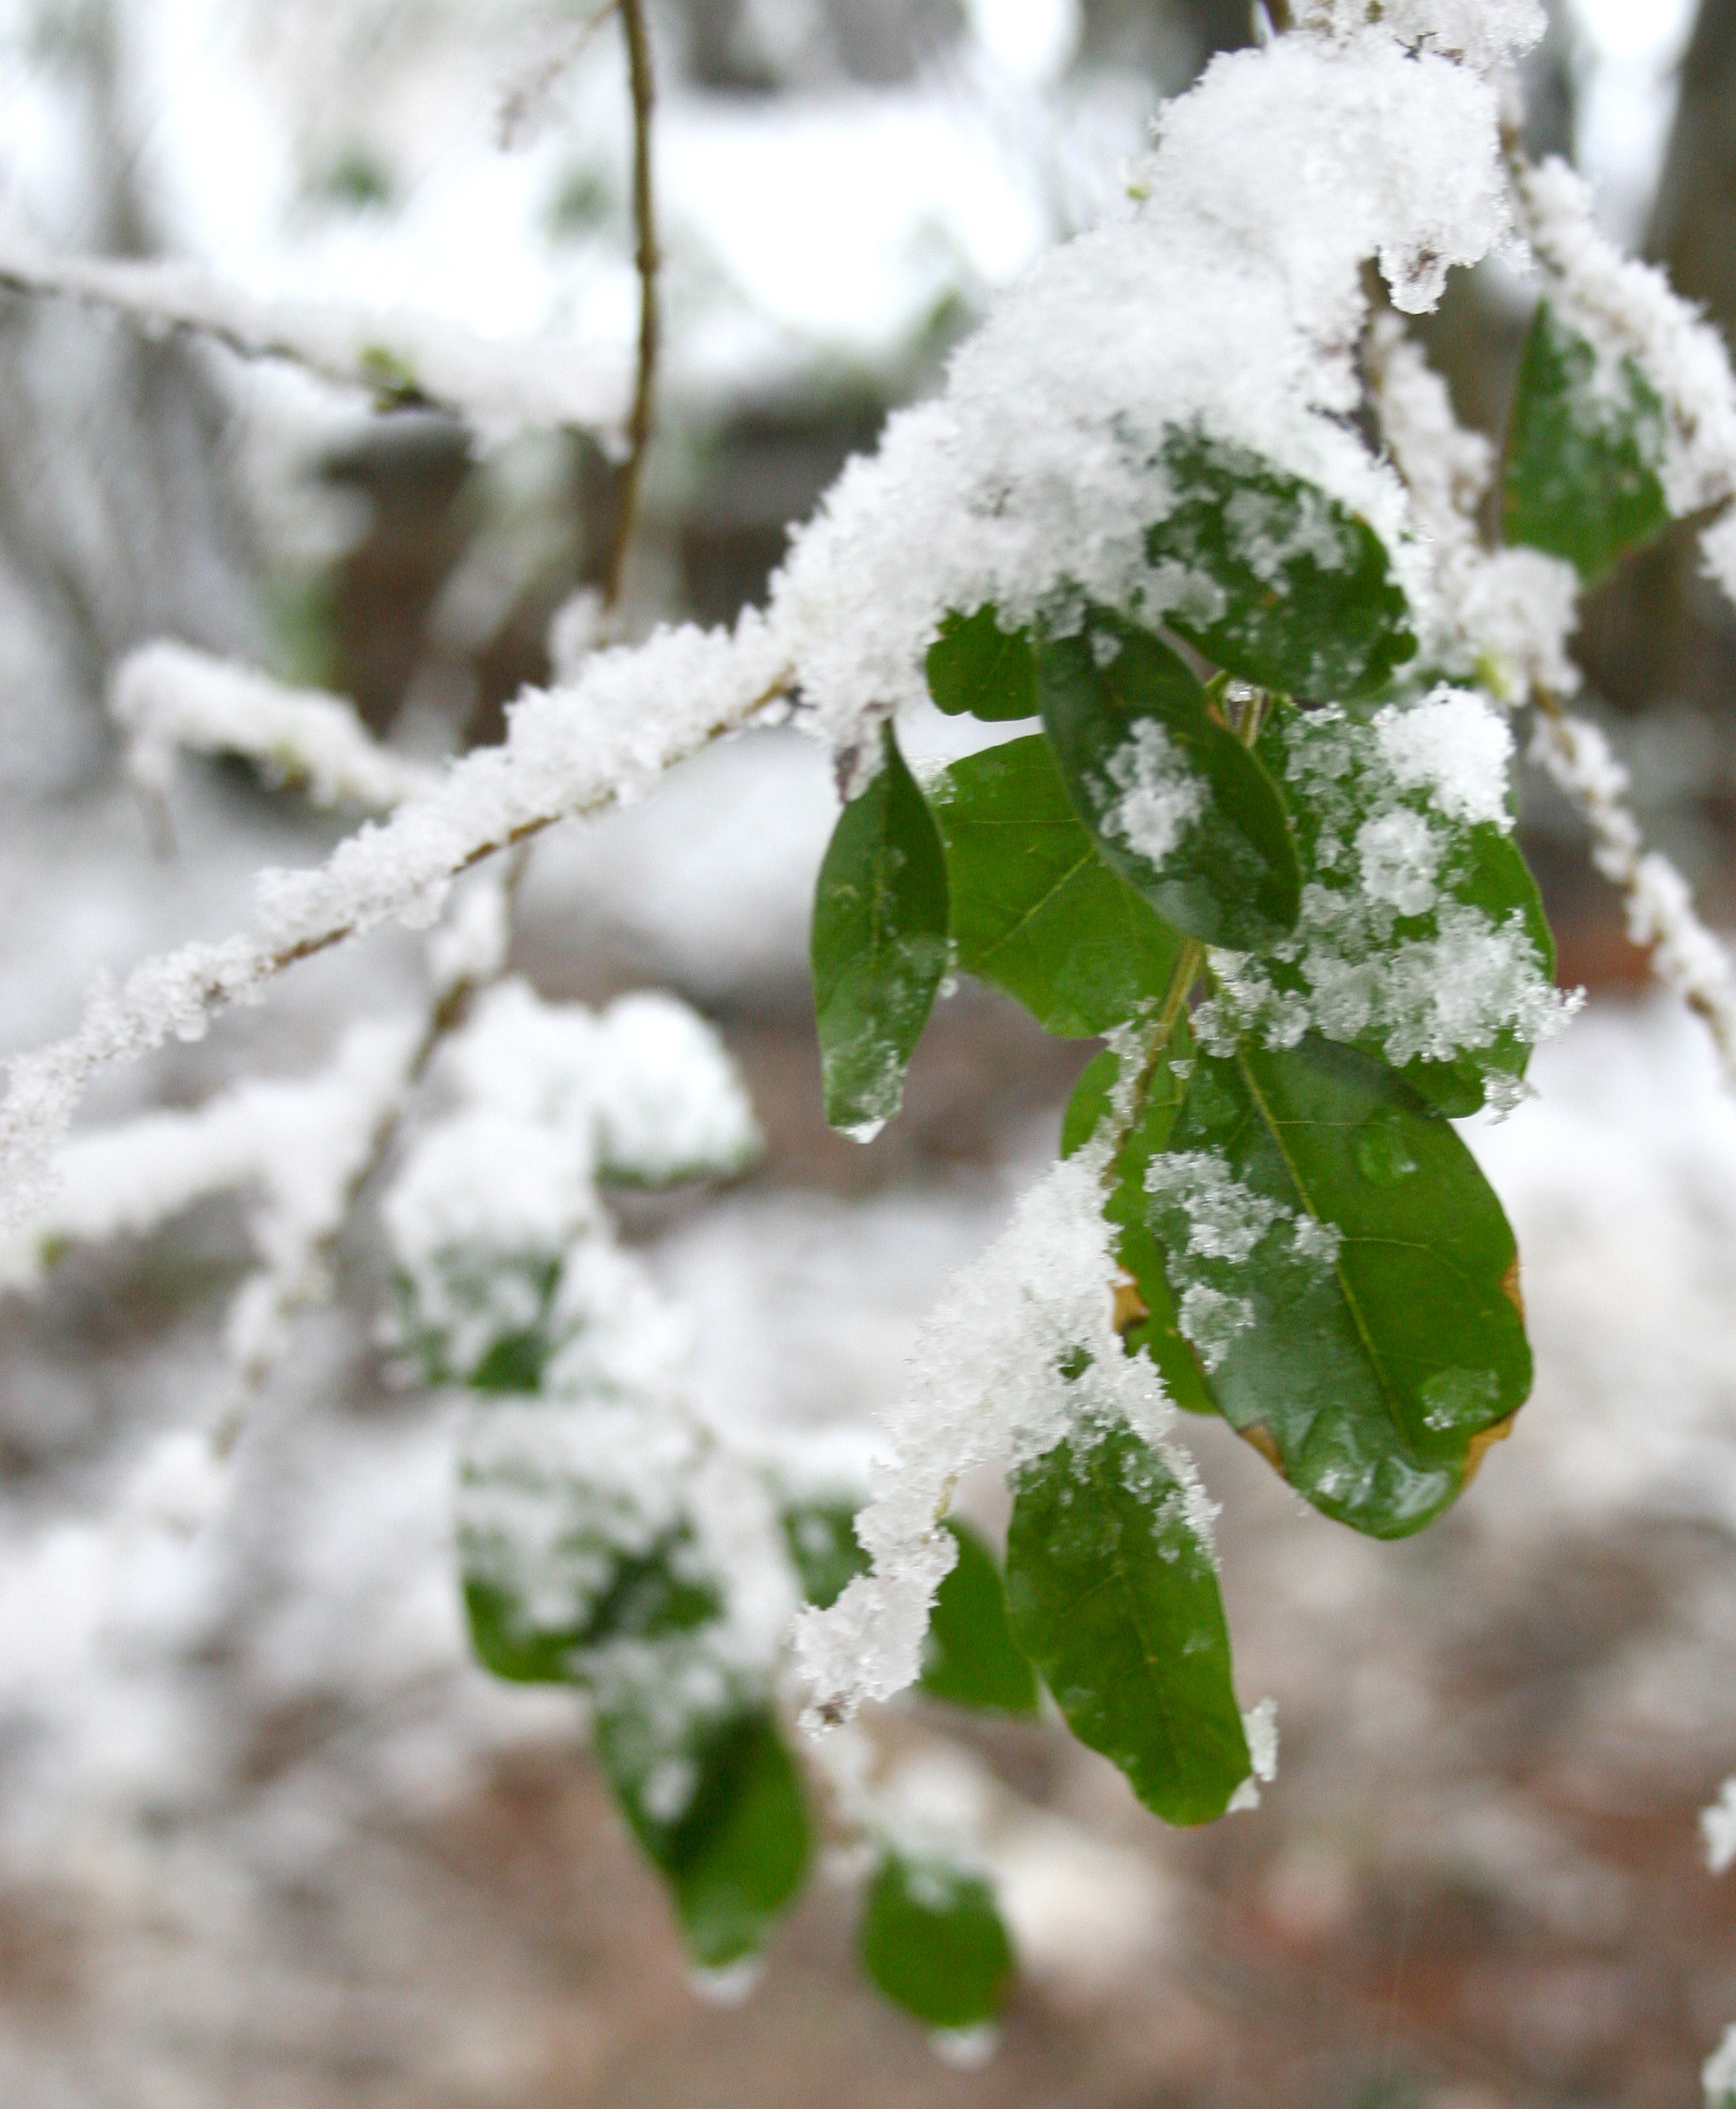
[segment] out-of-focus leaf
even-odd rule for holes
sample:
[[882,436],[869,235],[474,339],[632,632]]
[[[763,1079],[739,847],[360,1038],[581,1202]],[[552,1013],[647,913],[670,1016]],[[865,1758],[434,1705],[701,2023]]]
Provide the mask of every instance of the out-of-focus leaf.
[[1628,356],[1600,362],[1593,343],[1565,322],[1545,299],[1536,308],[1523,350],[1508,429],[1504,489],[1504,523],[1508,541],[1535,548],[1571,562],[1588,585],[1606,575],[1626,553],[1660,532],[1670,517],[1661,478],[1667,431],[1664,404],[1636,363]]
[[931,2028],[956,2031],[983,2025],[997,2017],[1014,1965],[1013,1949],[988,1883],[931,1860],[910,1860],[895,1854],[884,1859],[866,1892],[857,1935],[864,1972],[887,1998]]

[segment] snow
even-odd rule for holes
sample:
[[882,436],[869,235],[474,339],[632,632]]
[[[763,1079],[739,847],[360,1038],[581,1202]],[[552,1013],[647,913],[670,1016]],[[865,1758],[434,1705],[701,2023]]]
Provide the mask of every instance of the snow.
[[1201,818],[1212,793],[1164,728],[1151,718],[1139,720],[1128,740],[1110,756],[1106,766],[1110,788],[1122,794],[1105,805],[1100,823],[1104,833],[1122,841],[1155,868],[1160,868]]
[[215,338],[247,357],[286,359],[328,381],[374,395],[400,391],[471,421],[484,440],[497,442],[521,432],[564,426],[614,434],[624,421],[630,389],[629,365],[620,349],[524,336],[486,338],[454,320],[387,307],[259,297],[186,263],[50,257],[0,241],[0,282],[11,290],[69,297],[112,310],[156,332],[174,327]]
[[304,784],[315,805],[347,803],[382,812],[432,788],[436,773],[396,755],[373,740],[347,699],[322,692],[291,689],[259,673],[174,643],[159,641],[124,657],[111,679],[110,713],[128,737],[128,765],[135,779],[159,797],[167,795],[178,751],[244,756],[261,765],[273,780]]
[[[874,1561],[870,1574],[854,1578],[829,1610],[804,1610],[795,1624],[795,1655],[811,1696],[803,1723],[815,1732],[852,1717],[865,1700],[885,1700],[915,1680],[933,1596],[957,1556],[951,1535],[938,1528],[962,1478],[987,1464],[1007,1471],[1044,1453],[1074,1426],[1123,1420],[1163,1452],[1183,1488],[1190,1528],[1209,1547],[1209,1511],[1191,1464],[1170,1439],[1174,1412],[1149,1361],[1128,1358],[1112,1324],[1110,1287],[1117,1272],[1101,1203],[1105,1145],[1094,1143],[1056,1166],[1021,1199],[1009,1228],[943,1292],[915,1343],[904,1396],[882,1416],[887,1442],[874,1475],[875,1499],[857,1515],[857,1538]],[[1081,1373],[1076,1365],[1081,1349],[1092,1358]]]
[[[1215,987],[1195,1021],[1204,1045],[1224,1053],[1237,1032],[1252,1028],[1275,1047],[1293,1046],[1310,1027],[1343,1041],[1377,1036],[1387,1060],[1398,1067],[1420,1055],[1442,1061],[1491,1049],[1503,1032],[1535,1045],[1561,1032],[1574,1005],[1555,989],[1517,910],[1504,919],[1453,896],[1449,882],[1463,867],[1467,824],[1512,828],[1507,786],[1512,737],[1506,723],[1478,696],[1441,686],[1416,702],[1384,706],[1366,725],[1333,706],[1297,716],[1286,727],[1284,772],[1322,819],[1313,877],[1304,886],[1296,931],[1266,958],[1215,951],[1209,956]],[[1432,916],[1434,930],[1398,933],[1395,916]],[[1282,961],[1302,983],[1300,990],[1283,986],[1271,969]]]
[[1712,1874],[1721,1874],[1736,1862],[1736,1779],[1727,1779],[1722,1783],[1717,1801],[1701,1812],[1701,1827],[1707,1864]]

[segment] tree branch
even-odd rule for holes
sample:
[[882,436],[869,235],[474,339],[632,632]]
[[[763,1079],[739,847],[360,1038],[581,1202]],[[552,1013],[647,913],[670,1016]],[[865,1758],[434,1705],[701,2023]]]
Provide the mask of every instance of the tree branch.
[[634,126],[633,208],[640,295],[636,382],[628,427],[629,453],[617,481],[617,509],[602,586],[604,607],[612,610],[620,601],[629,551],[635,529],[644,468],[653,431],[654,391],[660,334],[658,276],[660,264],[655,221],[652,156],[652,125],[654,91],[649,35],[643,0],[617,0],[626,44]]

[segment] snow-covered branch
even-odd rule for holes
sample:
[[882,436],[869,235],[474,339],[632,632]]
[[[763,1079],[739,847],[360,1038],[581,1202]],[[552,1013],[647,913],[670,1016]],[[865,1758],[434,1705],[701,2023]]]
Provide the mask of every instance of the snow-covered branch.
[[216,341],[243,358],[284,360],[337,385],[362,390],[385,407],[432,409],[463,418],[489,440],[564,426],[617,435],[626,418],[631,386],[628,364],[618,349],[540,337],[485,337],[452,318],[396,309],[377,311],[333,300],[292,300],[260,296],[188,264],[90,257],[52,258],[13,246],[0,246],[0,287],[25,295],[70,299],[120,315],[147,331],[177,330]]
[[256,763],[276,780],[303,784],[316,805],[354,804],[382,814],[436,787],[438,772],[405,760],[373,741],[348,700],[323,692],[292,689],[256,671],[176,643],[160,640],[130,654],[118,666],[109,686],[110,711],[127,737],[129,771],[141,785],[160,797],[170,788],[177,751],[242,756]]
[[137,969],[119,988],[105,981],[91,993],[79,1029],[61,1042],[15,1059],[0,1117],[0,1171],[12,1221],[30,1212],[48,1163],[90,1077],[107,1063],[142,1056],[173,1038],[198,1039],[215,1015],[233,1003],[254,1000],[287,967],[399,916],[419,926],[432,920],[456,874],[560,821],[635,802],[674,764],[747,725],[791,685],[792,673],[768,625],[750,610],[733,631],[661,630],[641,647],[598,653],[569,687],[525,693],[511,711],[508,741],[454,763],[436,791],[403,806],[383,824],[366,826],[313,871],[264,873],[255,890],[261,931],[214,943],[194,943]]
[[1649,951],[1657,976],[1707,1022],[1732,1084],[1736,1084],[1736,968],[1725,944],[1698,919],[1687,883],[1666,856],[1644,849],[1641,832],[1625,802],[1629,779],[1598,726],[1556,708],[1539,710],[1530,754],[1590,824],[1594,863],[1624,893],[1630,937]]

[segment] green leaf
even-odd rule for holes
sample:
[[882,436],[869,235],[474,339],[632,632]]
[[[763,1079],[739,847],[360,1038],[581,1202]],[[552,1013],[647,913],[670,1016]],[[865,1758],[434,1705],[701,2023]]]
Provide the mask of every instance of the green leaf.
[[1345,700],[1381,693],[1416,650],[1405,595],[1394,579],[1386,549],[1368,523],[1317,487],[1277,469],[1255,454],[1208,439],[1196,431],[1176,431],[1166,441],[1162,458],[1179,496],[1168,514],[1146,536],[1146,558],[1155,567],[1175,566],[1209,584],[1163,609],[1163,621],[1220,668],[1264,688],[1313,698]]
[[893,1854],[884,1859],[866,1892],[857,1937],[864,1971],[885,1997],[931,2028],[954,2030],[981,2026],[996,2019],[1015,1965],[1012,1947],[986,1881],[931,1860],[912,1861]]
[[1594,345],[1543,300],[1536,309],[1524,346],[1508,428],[1504,485],[1504,522],[1508,541],[1536,548],[1571,562],[1588,585],[1602,577],[1626,553],[1668,525],[1670,513],[1660,475],[1667,434],[1664,404],[1632,358],[1600,362]]
[[[1280,702],[1264,725],[1255,750],[1284,788],[1304,874],[1305,908],[1292,946],[1260,959],[1273,989],[1299,996],[1322,1031],[1385,1061],[1394,1021],[1385,999],[1395,993],[1400,1010],[1421,1016],[1432,1008],[1443,968],[1426,952],[1441,940],[1444,920],[1469,909],[1488,937],[1500,937],[1512,949],[1513,971],[1502,973],[1486,959],[1476,969],[1509,1009],[1503,1023],[1457,1004],[1441,1007],[1467,1037],[1450,1059],[1418,1055],[1395,1066],[1408,1083],[1440,1110],[1455,1118],[1478,1111],[1494,1086],[1524,1077],[1533,1041],[1518,1029],[1530,992],[1542,997],[1553,985],[1556,949],[1541,898],[1514,834],[1490,822],[1468,823],[1433,807],[1419,788],[1394,800],[1394,779],[1379,757],[1377,730],[1333,711],[1303,712]],[[1359,831],[1379,815],[1388,824],[1410,812],[1426,830],[1430,903],[1420,914],[1401,914],[1390,902],[1372,900],[1363,882]]]
[[1152,635],[1096,609],[1080,635],[1047,643],[1038,653],[1038,692],[1043,720],[1070,796],[1107,863],[1174,928],[1214,945],[1248,951],[1277,940],[1296,921],[1301,879],[1282,801],[1263,765],[1210,711],[1207,696],[1177,656]]
[[1008,1541],[1007,1596],[1015,1636],[1044,1676],[1076,1736],[1117,1764],[1145,1805],[1173,1824],[1196,1825],[1221,1815],[1251,1766],[1232,1684],[1229,1642],[1213,1562],[1188,1516],[1183,1489],[1161,1457],[1124,1425],[1067,1439],[1018,1474]]
[[[1035,1675],[1010,1636],[999,1570],[992,1553],[970,1527],[951,1517],[943,1523],[959,1546],[959,1558],[940,1586],[932,1614],[919,1687],[928,1696],[970,1706],[1019,1714],[1034,1714],[1039,1705]],[[850,1579],[868,1571],[870,1563],[855,1538],[853,1509],[843,1504],[811,1504],[788,1509],[782,1521],[806,1601],[824,1610],[834,1603]]]
[[947,715],[969,714],[992,723],[1031,718],[1037,715],[1034,661],[1029,639],[1023,630],[1006,631],[999,626],[993,607],[982,607],[968,618],[952,612],[943,617],[938,638],[926,656],[926,673],[929,691],[937,707]]
[[1077,815],[1047,739],[1033,734],[965,758],[946,770],[929,793],[946,851],[957,964],[1022,1002],[1046,1031],[1068,1037],[1095,1036],[1133,1016],[1142,1003],[1164,992],[1179,949],[1180,938],[1100,856],[1092,836]]
[[975,1708],[1030,1715],[1039,1710],[1038,1687],[1030,1663],[1016,1645],[1009,1624],[1001,1574],[993,1556],[975,1532],[955,1518],[943,1523],[958,1544],[958,1560],[939,1586],[924,1651],[920,1687],[927,1696]]
[[[1153,1072],[1142,1109],[1113,1162],[1103,1209],[1106,1219],[1114,1228],[1114,1254],[1134,1285],[1117,1294],[1117,1325],[1128,1354],[1143,1353],[1158,1367],[1171,1398],[1186,1411],[1214,1416],[1218,1412],[1196,1351],[1180,1329],[1160,1249],[1149,1226],[1143,1178],[1151,1158],[1166,1147],[1192,1068],[1193,1043],[1186,1021],[1178,1018]],[[1119,1072],[1119,1058],[1107,1049],[1082,1074],[1064,1117],[1061,1154],[1069,1157],[1087,1141],[1108,1110]]]
[[669,1882],[689,1952],[700,1968],[721,1970],[757,1952],[801,1887],[811,1854],[811,1831],[798,1775],[769,1709],[761,1707],[703,1724],[671,1723],[669,1693],[629,1691],[599,1707],[595,1727],[597,1750],[624,1816],[642,1849]]
[[827,1121],[834,1127],[868,1138],[899,1109],[905,1068],[920,1037],[948,960],[948,900],[945,859],[933,816],[901,756],[890,725],[884,728],[883,766],[866,790],[845,806],[820,872],[812,924],[811,959]]
[[1324,1513],[1377,1538],[1399,1538],[1421,1529],[1451,1502],[1529,1391],[1532,1366],[1518,1300],[1516,1245],[1498,1201],[1455,1130],[1386,1065],[1312,1034],[1287,1051],[1243,1045],[1232,1059],[1200,1056],[1165,1155],[1148,1170],[1149,1214],[1180,1315],[1223,1416],[1268,1455],[1293,1486]]
[[481,1664],[495,1675],[513,1682],[565,1682],[583,1681],[586,1655],[615,1641],[653,1641],[694,1630],[721,1615],[721,1602],[713,1586],[681,1572],[682,1554],[691,1548],[690,1533],[682,1529],[645,1555],[625,1555],[600,1542],[567,1543],[563,1552],[579,1555],[588,1569],[601,1564],[608,1578],[588,1597],[583,1617],[552,1626],[537,1619],[495,1570],[494,1547],[485,1541],[460,1539],[465,1567],[463,1588],[472,1646]]
[[819,1609],[829,1609],[852,1578],[867,1573],[871,1562],[854,1535],[855,1506],[844,1503],[803,1503],[786,1509],[781,1517],[786,1540],[805,1601]]

